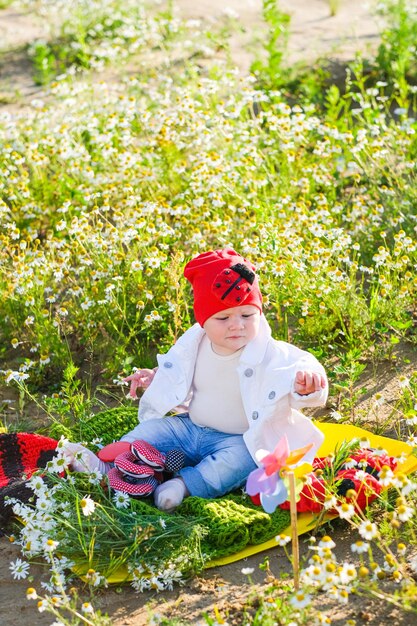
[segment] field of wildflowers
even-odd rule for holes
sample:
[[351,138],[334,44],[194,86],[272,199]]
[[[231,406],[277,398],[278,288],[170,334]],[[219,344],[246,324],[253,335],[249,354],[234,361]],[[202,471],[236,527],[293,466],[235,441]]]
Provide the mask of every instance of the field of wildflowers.
[[[250,74],[242,75],[215,55],[226,48],[237,18],[226,15],[221,30],[176,18],[173,1],[148,4],[134,0],[21,0],[0,3],[0,7],[13,6],[48,24],[49,39],[32,43],[27,50],[35,80],[43,86],[43,96],[26,104],[0,107],[0,375],[3,386],[18,394],[19,404],[15,417],[3,402],[3,427],[13,432],[34,403],[44,410],[44,420],[31,426],[47,435],[57,423],[70,427],[106,406],[127,405],[122,379],[136,366],[153,366],[156,353],[167,349],[192,320],[190,292],[181,277],[184,261],[201,250],[231,244],[259,267],[266,314],[276,336],[310,350],[326,365],[331,384],[329,410],[321,419],[364,425],[417,447],[417,194],[416,171],[417,141],[417,4],[409,0],[382,0],[376,8],[387,21],[376,58],[358,58],[346,67],[346,80],[335,83],[325,66],[285,68],[285,33],[290,21],[273,0],[263,0],[263,12],[271,35]],[[351,555],[341,562],[333,539],[317,535],[301,575],[301,589],[294,591],[290,582],[272,584],[238,616],[215,613],[204,618],[206,624],[327,624],[332,618],[317,608],[316,595],[344,604],[354,595],[367,595],[417,614],[416,479],[384,472],[384,493],[370,509],[360,515],[349,504],[339,514],[351,527]],[[71,555],[65,553],[65,531],[72,532],[94,552],[97,519],[116,530],[108,508],[124,515],[127,535],[145,543],[151,530],[131,524],[132,505],[123,499],[95,501],[89,486],[70,480],[48,486],[40,478],[32,479],[37,508],[13,504],[27,527],[13,538],[22,545],[22,554],[10,567],[16,580],[29,577],[28,557],[42,555],[51,571],[44,590],[29,588],[28,597],[38,599],[38,610],[55,614],[57,624],[110,624],[91,604],[68,592]],[[198,539],[194,529],[168,528],[167,534],[187,539],[190,551],[176,560],[147,564],[154,588],[169,588],[198,568]],[[398,373],[405,345],[410,374],[400,376],[396,393],[382,419],[378,417],[384,398],[374,394],[366,412],[358,410],[358,400],[369,391],[360,382],[365,371],[374,383],[382,369]],[[51,515],[56,502],[78,502],[77,519],[85,535]],[[106,584],[106,576],[92,568],[86,576],[90,592]],[[147,588],[138,563],[133,584],[138,591]],[[123,542],[123,551],[114,557],[114,569],[132,555]],[[149,527],[158,525],[165,531],[165,520],[149,520]]]

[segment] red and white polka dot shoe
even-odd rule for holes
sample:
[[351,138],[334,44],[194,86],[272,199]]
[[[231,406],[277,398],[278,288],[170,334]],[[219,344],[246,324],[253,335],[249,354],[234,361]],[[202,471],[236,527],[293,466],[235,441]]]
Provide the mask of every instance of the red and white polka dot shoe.
[[138,478],[133,481],[126,476],[115,467],[109,471],[107,475],[110,487],[114,490],[125,493],[132,497],[145,497],[153,493],[158,484],[159,484],[155,477],[142,478]]
[[143,440],[137,440],[131,443],[131,451],[134,456],[142,462],[147,464],[157,470],[162,470],[165,466],[166,456],[150,444]]
[[127,451],[118,455],[114,460],[114,466],[124,474],[132,478],[144,478],[154,476],[155,472],[155,469],[146,464],[142,463],[131,451]]
[[130,451],[130,443],[126,441],[117,441],[109,444],[100,449],[97,453],[97,455],[102,461],[107,462],[113,462],[116,457],[123,452]]

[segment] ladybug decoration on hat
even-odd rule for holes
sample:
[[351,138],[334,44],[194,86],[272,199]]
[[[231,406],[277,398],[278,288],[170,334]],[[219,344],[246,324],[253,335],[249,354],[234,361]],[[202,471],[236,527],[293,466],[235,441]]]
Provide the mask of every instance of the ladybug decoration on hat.
[[255,279],[255,273],[242,263],[238,263],[221,271],[216,278],[213,284],[213,291],[217,292],[216,294],[224,304],[232,307],[244,303],[252,289],[252,285]]
[[259,287],[255,266],[249,261],[230,248],[202,253],[187,263],[184,269],[184,275],[191,284],[193,291],[193,307],[196,320],[203,327],[208,318],[224,310],[238,306],[249,305],[255,306],[262,313],[262,297]]

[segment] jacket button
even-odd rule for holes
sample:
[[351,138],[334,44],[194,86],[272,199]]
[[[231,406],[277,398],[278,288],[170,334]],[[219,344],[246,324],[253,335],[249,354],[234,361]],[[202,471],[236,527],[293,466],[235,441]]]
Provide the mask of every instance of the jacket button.
[[253,374],[253,369],[249,368],[244,371],[244,375],[247,377],[251,377]]
[[252,415],[252,419],[254,420],[258,419],[259,415],[257,411],[253,411]]
[[169,369],[170,368],[174,367],[173,366],[173,364],[172,363],[167,361],[167,362],[164,363],[164,367]]
[[276,394],[276,392],[275,391],[271,391],[268,396],[269,399],[271,400],[275,398]]

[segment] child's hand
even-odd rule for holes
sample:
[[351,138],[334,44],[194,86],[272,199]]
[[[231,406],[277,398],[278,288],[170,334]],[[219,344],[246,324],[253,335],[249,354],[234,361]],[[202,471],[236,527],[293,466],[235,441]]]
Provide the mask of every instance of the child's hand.
[[101,461],[93,452],[81,444],[66,441],[63,445],[59,447],[64,454],[72,470],[78,472],[89,473],[98,469],[101,473],[105,474],[107,470],[106,464]]
[[148,369],[140,369],[131,375],[123,379],[126,382],[130,382],[130,387],[129,394],[131,398],[136,399],[137,397],[136,392],[138,388],[147,388],[151,383],[155,375],[156,370]]
[[305,371],[298,371],[295,378],[294,389],[298,394],[303,395],[307,395],[321,390],[325,388],[327,384],[325,377],[318,373],[307,370]]

